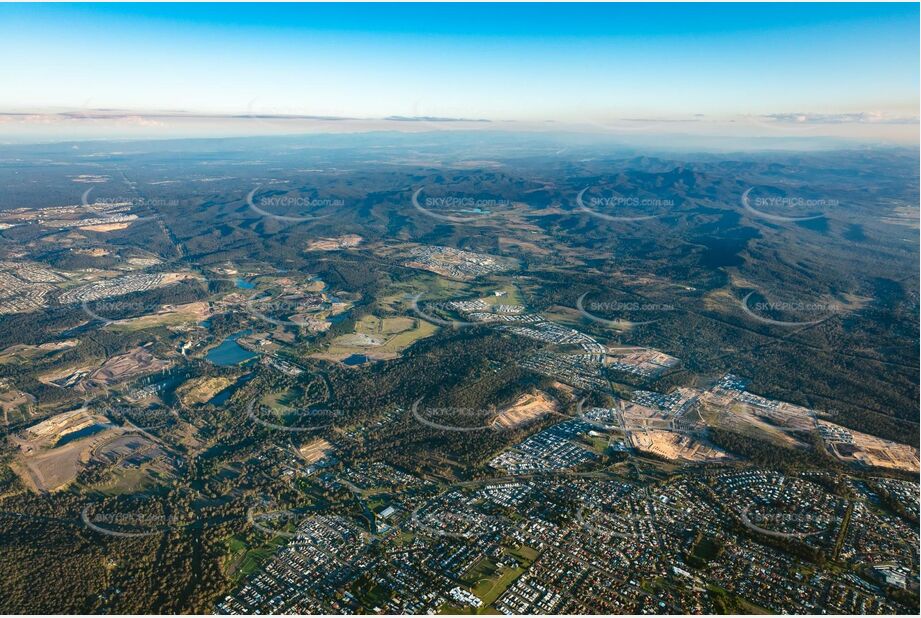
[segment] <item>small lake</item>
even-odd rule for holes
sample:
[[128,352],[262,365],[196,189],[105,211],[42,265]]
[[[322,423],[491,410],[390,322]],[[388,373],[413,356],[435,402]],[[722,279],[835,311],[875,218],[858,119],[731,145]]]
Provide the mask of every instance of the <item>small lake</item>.
[[344,365],[351,366],[355,366],[363,364],[368,362],[368,357],[362,354],[352,354],[346,358],[342,361]]
[[238,389],[244,384],[253,378],[255,374],[250,373],[243,376],[229,386],[219,392],[206,403],[218,406],[224,404],[232,395]]
[[235,278],[235,284],[237,288],[244,289],[253,289],[256,285],[242,278]]
[[237,343],[237,339],[251,334],[252,330],[245,330],[230,335],[219,345],[211,350],[206,354],[205,359],[216,365],[223,366],[234,366],[252,359],[258,356],[258,355],[245,349]]
[[95,423],[79,430],[71,432],[63,436],[55,443],[55,447],[63,446],[68,443],[94,434],[106,429],[108,425],[99,423]]

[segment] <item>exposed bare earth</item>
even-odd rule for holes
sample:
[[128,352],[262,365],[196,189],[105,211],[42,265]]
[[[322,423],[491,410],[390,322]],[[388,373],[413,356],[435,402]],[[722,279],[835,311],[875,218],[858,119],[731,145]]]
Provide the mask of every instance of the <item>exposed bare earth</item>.
[[494,424],[504,428],[514,428],[531,422],[547,414],[553,413],[558,410],[558,403],[543,391],[537,391],[523,395],[510,407],[500,412],[494,420]]
[[843,461],[873,467],[902,470],[917,473],[919,472],[919,450],[910,446],[894,442],[856,431],[831,423],[819,420],[819,430],[829,449],[834,455]]
[[18,415],[12,413],[21,410],[26,410],[28,415],[28,410],[35,404],[36,398],[32,395],[16,389],[4,390],[0,385],[0,410],[2,410],[4,424],[8,426],[11,422],[11,413],[14,418],[13,421],[18,420]]
[[116,223],[100,224],[80,227],[79,229],[87,231],[104,232],[116,231],[126,229],[132,224],[129,222]]
[[35,397],[25,392],[14,389],[10,390],[4,390],[0,391],[0,408],[2,408],[5,413],[7,409],[11,409],[21,405],[25,405],[35,403]]
[[53,492],[65,489],[91,461],[109,465],[124,462],[135,465],[143,461],[165,456],[165,451],[144,433],[112,425],[107,418],[81,408],[54,416],[10,437],[10,441],[17,450],[17,455],[11,466],[27,487],[36,493]]
[[647,452],[669,460],[696,463],[726,461],[732,458],[727,453],[713,446],[709,446],[698,440],[687,435],[666,431],[652,430],[654,431],[634,431],[628,435],[634,449]]
[[94,446],[120,433],[120,429],[106,429],[87,437],[71,441],[61,446],[54,446],[60,441],[70,434],[80,431],[97,423],[105,423],[107,419],[95,416],[84,410],[77,410],[71,412],[60,414],[35,425],[21,434],[10,437],[11,442],[20,449],[12,467],[27,487],[36,492],[52,492],[65,488],[89,462]]
[[679,359],[657,350],[642,348],[626,348],[608,347],[608,355],[605,359],[606,364],[618,363],[634,367],[638,370],[650,374],[655,374],[678,364]]
[[333,450],[332,446],[326,439],[317,439],[301,446],[298,450],[300,454],[308,464],[312,464],[322,460]]
[[88,375],[81,385],[83,390],[99,386],[105,386],[122,381],[132,376],[159,371],[169,367],[171,362],[154,357],[146,348],[138,347],[126,353],[110,358],[100,367]]
[[212,314],[208,302],[195,302],[181,305],[165,305],[155,313],[133,318],[118,321],[114,326],[117,328],[141,329],[187,322],[200,322],[208,318]]
[[349,234],[334,238],[321,238],[309,243],[307,247],[307,251],[331,251],[358,246],[364,240],[361,236],[353,234]]
[[[798,437],[797,433],[805,434],[815,429],[815,416],[809,409],[785,402],[775,402],[752,397],[749,401],[740,400],[737,395],[706,392],[701,399],[703,410],[702,415],[708,425],[768,441],[779,446],[794,447],[808,447],[806,443]],[[757,402],[769,402],[774,405],[766,406]]]

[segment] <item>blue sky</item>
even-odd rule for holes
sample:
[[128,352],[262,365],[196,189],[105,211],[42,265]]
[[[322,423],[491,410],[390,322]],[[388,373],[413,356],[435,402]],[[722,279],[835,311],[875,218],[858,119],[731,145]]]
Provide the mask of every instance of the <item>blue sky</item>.
[[496,122],[590,124],[616,128],[636,121],[715,123],[751,118],[844,130],[842,125],[858,125],[857,133],[888,135],[911,129],[919,108],[919,13],[917,4],[507,5],[401,5],[93,4],[87,5],[0,5],[0,80],[0,112],[116,109],[137,112],[139,120],[151,111],[176,110],[201,114],[314,115],[372,118],[415,116],[489,119]]

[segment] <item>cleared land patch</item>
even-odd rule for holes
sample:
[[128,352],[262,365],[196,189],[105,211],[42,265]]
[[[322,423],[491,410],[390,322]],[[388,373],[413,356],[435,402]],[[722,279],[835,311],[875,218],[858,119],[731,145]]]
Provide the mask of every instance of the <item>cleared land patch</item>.
[[165,326],[173,326],[195,322],[200,322],[208,318],[211,313],[208,302],[196,302],[182,305],[165,305],[156,313],[119,321],[110,324],[108,328],[115,330],[132,331]]
[[186,405],[192,405],[204,403],[210,400],[220,392],[235,382],[234,378],[226,376],[217,376],[213,377],[204,377],[191,379],[180,386],[176,392],[182,403]]
[[8,347],[0,353],[0,364],[10,363],[21,364],[31,360],[46,356],[54,352],[75,347],[79,344],[79,340],[75,339],[71,339],[57,342],[52,342],[39,345],[31,345],[19,344]]
[[429,336],[435,332],[437,327],[421,319],[401,316],[380,318],[376,316],[366,315],[356,322],[354,332],[334,338],[328,349],[313,356],[330,360],[340,361],[354,354],[363,354],[369,358],[383,360],[397,358],[400,353],[418,340]]
[[52,492],[62,489],[72,482],[90,460],[94,447],[119,434],[120,430],[107,424],[105,417],[96,416],[83,409],[60,414],[41,422],[10,438],[19,451],[12,467],[27,487],[36,492]]
[[494,424],[506,428],[514,428],[531,422],[541,417],[558,411],[558,403],[547,394],[541,391],[536,391],[522,395],[511,407],[500,412],[494,420]]
[[721,450],[706,444],[689,436],[667,431],[636,431],[630,433],[629,439],[633,447],[641,451],[647,452],[672,461],[682,461],[692,463],[714,462],[731,460],[731,456]]
[[312,464],[322,460],[333,450],[332,444],[326,440],[322,439],[316,439],[299,447],[298,450],[301,456],[308,464]]
[[919,450],[908,445],[898,443],[853,430],[831,423],[820,421],[818,426],[821,435],[832,453],[843,461],[873,467],[902,470],[919,473]]
[[310,242],[307,246],[307,251],[331,251],[355,247],[359,245],[364,240],[361,236],[354,234],[349,234],[338,237],[330,238],[321,238]]

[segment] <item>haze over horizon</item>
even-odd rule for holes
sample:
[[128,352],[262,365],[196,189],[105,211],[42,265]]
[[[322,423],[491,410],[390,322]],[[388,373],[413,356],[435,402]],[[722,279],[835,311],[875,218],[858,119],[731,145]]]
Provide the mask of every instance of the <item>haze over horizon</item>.
[[0,415],[0,614],[60,616],[795,616],[921,616],[921,372],[921,175],[919,171],[919,6],[915,4],[828,3],[386,4],[0,4]]
[[462,9],[421,5],[224,5],[132,5],[5,5],[0,8],[0,52],[13,60],[0,69],[4,83],[17,85],[0,93],[0,142],[98,138],[261,135],[325,131],[484,129],[587,132],[614,135],[680,135],[705,141],[717,137],[822,137],[866,143],[918,143],[918,5],[895,4],[694,6],[682,5],[472,5]]

